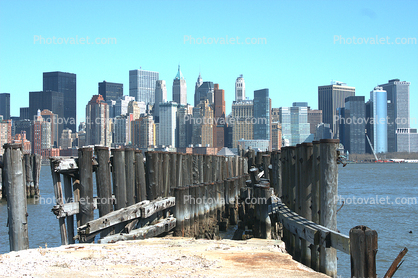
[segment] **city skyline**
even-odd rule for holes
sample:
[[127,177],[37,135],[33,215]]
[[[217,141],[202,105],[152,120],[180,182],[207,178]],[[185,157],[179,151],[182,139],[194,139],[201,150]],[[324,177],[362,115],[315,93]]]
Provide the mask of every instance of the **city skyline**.
[[[106,2],[99,5],[102,10],[120,10],[113,23],[104,21],[94,12],[97,8],[98,3],[52,3],[42,8],[39,2],[28,2],[18,11],[13,10],[13,4],[3,1],[0,5],[0,22],[9,27],[2,30],[0,50],[3,65],[0,69],[0,93],[11,93],[11,116],[19,116],[19,107],[29,107],[28,93],[32,91],[42,91],[42,73],[56,71],[69,72],[77,74],[77,125],[85,116],[85,105],[97,91],[97,83],[106,80],[124,84],[126,96],[129,86],[129,70],[141,68],[160,72],[159,79],[166,81],[168,89],[168,100],[172,100],[171,83],[175,75],[176,66],[180,64],[183,75],[189,84],[187,103],[194,104],[193,84],[200,71],[205,80],[219,84],[225,91],[226,114],[231,113],[231,104],[235,97],[235,82],[240,73],[244,75],[246,86],[246,96],[253,100],[253,91],[263,88],[269,88],[272,107],[289,107],[293,102],[302,101],[308,102],[314,110],[318,107],[316,94],[318,86],[327,85],[333,80],[340,80],[356,88],[356,96],[368,96],[375,86],[397,78],[411,83],[410,88],[411,118],[418,119],[416,87],[418,76],[414,67],[418,58],[416,54],[417,44],[354,44],[352,38],[390,38],[393,43],[396,38],[413,38],[414,34],[403,26],[417,26],[418,22],[413,12],[418,6],[416,2],[401,2],[397,7],[397,13],[393,14],[389,8],[393,3],[386,1],[373,1],[352,6],[342,2],[262,2],[256,5],[250,2],[242,1],[239,6],[229,3],[207,2],[199,4],[200,8],[217,15],[221,20],[208,23],[199,22],[194,3],[186,1],[175,3],[165,2],[143,3],[127,2]],[[95,45],[48,44],[46,39],[59,38],[97,38],[116,38],[117,44]],[[265,38],[265,43],[247,45],[243,44],[203,44],[203,38],[227,38]],[[144,29],[134,27],[152,20],[155,9],[164,21]],[[162,31],[163,23],[176,22],[181,27],[169,32]],[[279,18],[273,16],[276,10],[287,10],[291,12]],[[25,82],[19,82],[17,71],[25,76]],[[411,122],[411,128],[418,128],[418,122]],[[293,13],[296,8],[299,14],[296,21]],[[37,26],[31,26],[30,21],[37,21]],[[72,19],[71,14],[77,14],[77,20]],[[52,20],[58,23],[53,25],[48,23]],[[184,13],[190,17],[178,17]],[[92,20],[97,23],[87,25]]]

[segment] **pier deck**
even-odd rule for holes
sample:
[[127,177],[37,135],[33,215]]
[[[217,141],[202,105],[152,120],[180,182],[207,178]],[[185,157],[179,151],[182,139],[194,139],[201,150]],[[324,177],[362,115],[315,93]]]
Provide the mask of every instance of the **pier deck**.
[[290,255],[285,254],[283,242],[274,240],[254,239],[240,241],[224,240],[215,241],[211,240],[199,240],[175,237],[177,238],[155,238],[139,241],[126,241],[113,244],[79,244],[63,246],[55,248],[42,248],[26,250],[0,255],[0,273],[8,277],[96,277],[313,277],[320,278],[328,276],[313,271],[292,259]]

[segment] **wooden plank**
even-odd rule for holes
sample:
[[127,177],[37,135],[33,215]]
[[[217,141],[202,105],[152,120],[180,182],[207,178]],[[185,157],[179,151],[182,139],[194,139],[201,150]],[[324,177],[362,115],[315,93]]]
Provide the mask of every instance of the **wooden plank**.
[[83,236],[95,233],[112,226],[131,220],[139,218],[146,218],[158,212],[175,205],[175,197],[169,197],[161,200],[156,200],[151,202],[147,200],[128,207],[117,210],[97,219],[93,220],[78,228],[78,237]]
[[168,217],[159,221],[154,225],[141,228],[133,230],[127,234],[122,234],[112,235],[99,240],[99,243],[103,244],[110,243],[114,243],[118,241],[135,240],[145,239],[154,237],[171,230],[176,226],[176,219],[172,217]]
[[297,235],[312,244],[316,245],[320,245],[326,248],[330,248],[331,247],[350,255],[350,241],[349,236],[336,232],[317,224],[302,217],[292,211],[283,204],[280,199],[276,197],[272,197],[272,204],[269,209],[269,214],[275,214],[278,219],[283,225],[283,226],[293,234]]
[[[71,203],[67,203],[60,205],[56,205],[52,208],[52,212],[59,218],[66,217],[78,214],[79,212],[79,202],[69,202]],[[101,199],[97,197],[93,197],[93,207],[94,209],[98,209],[98,199]],[[112,203],[116,200],[114,194],[109,202]]]

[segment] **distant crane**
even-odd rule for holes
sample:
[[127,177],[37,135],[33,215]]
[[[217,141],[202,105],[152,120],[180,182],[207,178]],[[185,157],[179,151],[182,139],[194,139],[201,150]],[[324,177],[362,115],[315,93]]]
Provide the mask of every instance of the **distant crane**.
[[374,155],[376,161],[378,161],[378,159],[375,152],[370,140],[367,134],[365,134],[368,142]]

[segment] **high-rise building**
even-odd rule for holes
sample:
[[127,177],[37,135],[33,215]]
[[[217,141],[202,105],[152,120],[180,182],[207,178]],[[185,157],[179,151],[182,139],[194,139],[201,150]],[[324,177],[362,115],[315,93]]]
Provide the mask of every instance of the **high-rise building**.
[[98,83],[98,93],[103,96],[103,97],[105,101],[112,100],[117,100],[117,99],[122,97],[123,95],[123,84],[121,83],[115,83],[103,81]]
[[131,138],[130,133],[130,119],[131,118],[126,115],[119,115],[114,118],[113,127],[113,132],[112,147],[114,147],[125,146],[129,144]]
[[341,117],[339,121],[340,131],[340,142],[344,145],[345,149],[351,153],[360,154],[364,154],[366,145],[365,128],[366,121],[365,96],[351,96],[346,98],[345,103],[345,107],[341,109]]
[[159,72],[148,71],[140,69],[138,70],[129,70],[129,96],[135,97],[136,101],[140,101],[145,102],[145,104],[155,104],[155,95],[156,81],[159,80]]
[[282,146],[282,139],[281,124],[278,122],[272,122],[272,149],[275,150],[280,150]]
[[167,102],[167,91],[166,84],[165,80],[158,80],[156,81],[155,96],[155,103],[153,109],[154,122],[159,123],[159,104],[165,102]]
[[213,108],[209,105],[209,101],[205,100],[204,102],[200,102],[198,106],[193,108],[193,123],[192,143],[194,146],[213,147]]
[[181,148],[185,148],[192,144],[192,131],[193,125],[192,127],[193,120],[192,122],[193,114],[193,107],[189,105],[180,105],[178,106],[177,115],[177,121],[178,137],[177,141],[178,145],[177,147]]
[[345,83],[337,81],[333,81],[330,85],[318,86],[318,102],[319,110],[322,110],[323,122],[330,124],[333,134],[334,138],[339,138],[337,124],[337,109],[345,106],[345,98],[351,96],[355,96],[355,87],[350,87]]
[[271,111],[269,95],[269,89],[263,89],[254,91],[254,123],[255,121],[254,128],[254,133],[253,140],[270,140],[270,113]]
[[308,122],[310,125],[310,132],[311,134],[315,134],[316,132],[317,125],[323,122],[322,110],[311,110],[308,106]]
[[[70,128],[74,132],[76,132],[76,128],[77,118],[76,120],[77,111],[76,102],[77,104],[76,81],[76,74],[64,72],[43,72],[43,91],[49,91],[47,90],[58,92],[63,94],[64,102],[63,111],[62,115],[56,111],[47,107],[43,107],[38,109],[48,109],[57,114],[59,118],[64,118],[63,123],[63,128]],[[60,132],[61,135],[62,128]],[[33,114],[29,116],[33,116]]]
[[235,101],[238,102],[242,101],[246,99],[245,94],[245,82],[242,74],[236,79],[235,86]]
[[[65,116],[65,111],[64,106],[65,100],[65,96],[62,92],[50,91],[40,91],[38,92],[29,92],[29,119],[32,121],[36,119],[38,110],[44,110],[46,109],[57,115],[57,120],[58,135],[62,133],[62,130],[66,127],[72,129],[68,125],[64,124],[67,119]],[[68,117],[69,121],[75,120],[75,116],[74,118],[69,118]],[[32,138],[33,134],[27,134],[27,136],[31,136],[28,138]],[[57,137],[53,139],[58,139]]]
[[72,148],[73,139],[72,136],[72,131],[69,129],[64,129],[62,134],[61,135],[61,148],[63,149],[67,149]]
[[178,72],[176,76],[173,81],[173,85],[172,89],[173,95],[173,101],[177,103],[177,104],[186,105],[187,103],[187,88],[186,81],[180,69],[180,64],[178,67]]
[[271,111],[271,122],[279,122],[279,118],[280,114],[279,110],[281,109],[278,108],[272,108]]
[[30,119],[29,107],[21,107],[20,110],[20,115],[19,120],[23,120]]
[[310,125],[308,122],[308,107],[298,106],[291,107],[283,107],[279,108],[280,112],[280,122],[282,129],[282,137],[284,142],[286,142],[285,146],[295,146],[298,144],[309,141],[310,131]]
[[160,112],[159,135],[159,144],[162,145],[176,147],[177,119],[177,111],[178,105],[176,102],[170,101],[171,102],[160,103]]
[[12,121],[10,120],[5,120],[1,114],[0,116],[0,155],[3,155],[4,152],[3,145],[7,143],[11,143],[12,137]]
[[247,140],[253,140],[254,132],[254,127],[252,122],[254,115],[254,105],[252,100],[245,100],[238,102],[233,102],[232,107],[232,111],[233,125],[232,129],[233,129],[232,147],[235,148],[238,146],[238,140],[242,139]]
[[135,97],[125,95],[120,98],[117,99],[115,105],[114,109],[114,113],[115,117],[116,117],[120,115],[126,115],[128,112],[128,108],[129,104],[131,101],[135,101]]
[[201,102],[207,100],[209,101],[209,104],[213,104],[214,100],[214,86],[213,82],[208,81],[202,82],[202,79],[200,73],[195,87],[194,104],[195,108]]
[[219,84],[215,84],[214,87],[214,125],[213,146],[219,149],[225,147],[225,127],[226,123],[225,119],[226,117],[225,96],[225,92],[223,89],[219,89]]
[[2,115],[4,120],[6,120],[10,119],[10,94],[8,93],[1,93],[0,96],[0,115]]
[[50,129],[51,134],[50,139],[50,143],[51,147],[56,148],[59,146],[59,142],[58,123],[58,115],[47,109],[45,109],[41,111],[41,115],[44,121],[45,122],[49,122],[51,131]]
[[[387,100],[387,93],[382,87],[376,86],[374,90],[370,92],[370,99],[366,105],[366,119],[368,119],[366,126],[367,134],[375,152],[378,153],[384,153],[388,152],[388,136],[387,109],[388,105]],[[370,146],[368,146],[368,142],[366,142],[366,151],[371,152]]]
[[153,116],[149,115],[148,115],[145,116],[140,118],[140,122],[139,133],[140,134],[139,139],[139,147],[142,148],[147,148],[155,145],[154,123]]
[[30,142],[31,140],[32,146],[32,153],[41,155],[42,151],[42,127],[43,119],[40,114],[40,110],[38,110],[37,115],[32,122],[32,136]]
[[100,95],[94,95],[87,105],[86,108],[86,145],[99,145],[111,147],[112,139],[111,127],[109,117],[109,112],[108,103],[104,102],[104,98]]
[[[401,81],[398,79],[394,79],[387,81],[389,82],[378,86],[387,92],[387,114],[388,118],[387,129],[388,141],[387,139],[388,148],[388,152],[396,152],[402,150],[398,150],[397,133],[399,129],[410,129],[410,121],[409,88],[410,82],[405,81]],[[399,142],[400,144],[405,145],[405,142]]]

